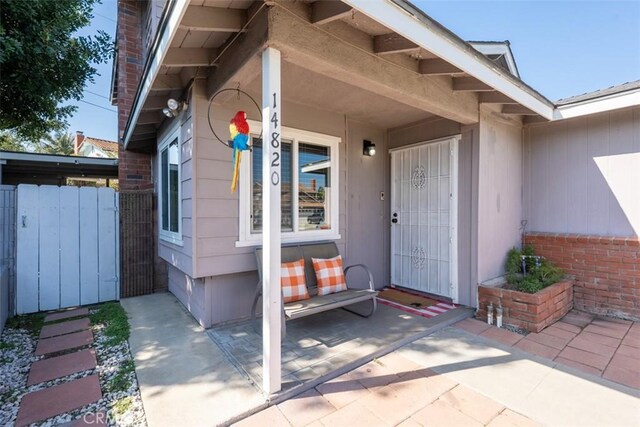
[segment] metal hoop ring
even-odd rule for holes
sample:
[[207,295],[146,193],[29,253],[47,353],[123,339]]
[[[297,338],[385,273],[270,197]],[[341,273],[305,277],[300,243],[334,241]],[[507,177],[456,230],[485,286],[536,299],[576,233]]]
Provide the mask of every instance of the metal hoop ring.
[[[262,122],[262,113],[261,109],[256,101],[249,94],[242,90],[238,88],[224,88],[217,92],[210,98],[208,108],[208,113],[207,117],[209,126],[213,134],[218,141],[226,147],[231,148],[228,142],[223,141],[216,133],[212,124],[211,117],[213,101],[217,96],[224,92],[230,91],[234,91],[245,96],[251,100],[255,106],[259,114],[260,118],[260,122]],[[259,136],[260,140],[262,137],[262,129]]]

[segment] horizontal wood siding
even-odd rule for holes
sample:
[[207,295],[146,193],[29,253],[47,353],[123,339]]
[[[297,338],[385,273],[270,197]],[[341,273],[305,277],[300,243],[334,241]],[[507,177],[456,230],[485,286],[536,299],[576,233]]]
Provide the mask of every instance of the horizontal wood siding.
[[636,107],[546,124],[526,126],[525,133],[524,172],[525,176],[524,199],[524,208],[528,231],[630,237],[640,233],[640,139],[640,107]]

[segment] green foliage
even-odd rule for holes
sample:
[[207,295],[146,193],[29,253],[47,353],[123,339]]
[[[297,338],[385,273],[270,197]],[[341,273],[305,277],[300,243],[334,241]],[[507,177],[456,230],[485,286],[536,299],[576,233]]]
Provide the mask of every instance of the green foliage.
[[[560,269],[556,267],[549,261],[543,258],[536,260],[534,250],[530,245],[521,250],[514,248],[508,251],[505,267],[507,283],[512,286],[517,290],[528,293],[535,293],[561,280],[565,273]],[[524,260],[526,268],[526,276],[523,271],[522,266],[522,256],[527,256]]]
[[120,304],[116,302],[110,302],[99,305],[96,312],[90,315],[92,325],[93,324],[105,324],[104,335],[109,338],[106,342],[106,345],[113,346],[121,343],[129,339],[130,329],[126,313]]
[[80,36],[77,31],[90,24],[92,7],[100,0],[3,0],[0,9],[0,67],[2,74],[0,81],[0,130],[13,130],[20,138],[34,141],[39,140],[52,130],[61,129],[77,106],[59,104],[74,99],[81,99],[84,86],[93,79],[97,72],[92,64],[106,62],[112,57],[114,48],[110,35],[100,31],[94,36]]
[[116,415],[121,415],[126,413],[133,405],[133,398],[129,396],[130,397],[125,397],[116,401],[114,405],[113,406],[113,410]]
[[20,152],[29,151],[29,147],[26,141],[22,139],[15,135],[15,133],[8,131],[2,131],[0,134],[0,150],[13,151]]
[[33,336],[38,336],[44,324],[45,313],[33,313],[35,314],[21,315],[12,317],[7,320],[6,326],[10,328],[17,329],[25,329]]
[[57,131],[52,135],[46,135],[44,139],[42,140],[38,151],[44,153],[51,154],[72,155],[74,151],[75,136],[66,132]]
[[129,359],[122,363],[119,367],[118,371],[112,378],[109,382],[107,387],[110,392],[115,392],[126,391],[130,387],[131,383],[129,378],[131,373],[135,370],[134,362]]

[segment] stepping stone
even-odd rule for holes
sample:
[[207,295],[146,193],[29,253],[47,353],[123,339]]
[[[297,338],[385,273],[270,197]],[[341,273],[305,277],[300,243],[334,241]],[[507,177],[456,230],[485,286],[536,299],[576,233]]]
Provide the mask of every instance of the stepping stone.
[[48,338],[88,329],[90,326],[90,322],[89,318],[82,318],[78,319],[49,325],[45,325],[42,329],[40,334],[40,338]]
[[42,355],[89,345],[93,343],[93,336],[90,330],[86,330],[61,336],[39,340],[36,348],[35,355]]
[[95,368],[97,363],[94,349],[86,349],[81,351],[50,358],[40,360],[32,364],[27,383],[28,386],[73,374],[79,372]]
[[25,395],[20,402],[20,406],[16,421],[16,427],[26,426],[37,421],[41,421],[82,407],[95,402],[102,398],[98,376],[96,374],[49,388],[42,389]]
[[87,413],[83,415],[79,418],[67,423],[60,425],[60,427],[74,427],[97,426],[106,426],[108,414],[104,411],[100,411],[98,412],[93,412]]
[[46,316],[44,320],[45,323],[74,317],[84,316],[89,314],[88,308],[79,308],[77,309],[70,310],[59,312],[53,313]]

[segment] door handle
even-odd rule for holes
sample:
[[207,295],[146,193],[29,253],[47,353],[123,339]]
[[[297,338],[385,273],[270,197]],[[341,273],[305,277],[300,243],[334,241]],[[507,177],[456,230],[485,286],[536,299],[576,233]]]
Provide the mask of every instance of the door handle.
[[395,224],[398,222],[398,219],[396,218],[394,218],[390,221]]

